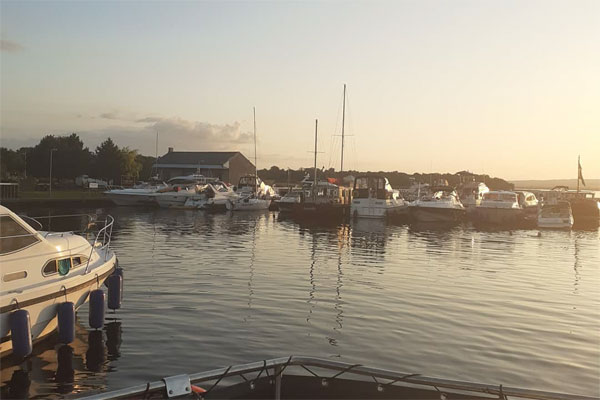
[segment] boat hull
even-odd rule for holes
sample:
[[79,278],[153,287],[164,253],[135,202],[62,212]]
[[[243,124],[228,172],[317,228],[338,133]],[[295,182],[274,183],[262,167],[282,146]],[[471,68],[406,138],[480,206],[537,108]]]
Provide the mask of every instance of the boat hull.
[[119,206],[156,206],[155,196],[153,193],[137,194],[128,194],[106,193],[106,197],[110,199],[114,203]]
[[524,223],[526,215],[522,209],[512,208],[502,208],[482,207],[478,207],[474,216],[476,222],[484,224],[503,225],[516,225]]
[[408,205],[394,200],[368,199],[353,199],[351,206],[351,216],[359,218],[375,218],[379,219],[406,216],[408,213]]
[[227,203],[227,207],[233,211],[259,211],[268,210],[271,202],[270,200],[258,199],[240,199],[239,201]]
[[463,220],[466,214],[465,209],[437,207],[415,206],[411,206],[409,209],[411,219],[412,219],[418,222],[458,222]]
[[[110,251],[105,262],[103,256],[95,268],[91,268],[87,274],[77,274],[55,283],[49,284],[33,291],[26,290],[21,293],[5,294],[0,301],[1,306],[0,323],[2,335],[0,346],[0,358],[12,354],[12,342],[10,337],[9,324],[10,313],[16,309],[16,304],[14,300],[18,301],[20,309],[28,310],[30,317],[32,338],[34,342],[41,340],[55,331],[57,326],[57,309],[59,304],[65,301],[74,302],[76,310],[87,301],[90,291],[99,287],[114,270],[116,263],[116,255]],[[66,288],[66,296],[64,287]]]

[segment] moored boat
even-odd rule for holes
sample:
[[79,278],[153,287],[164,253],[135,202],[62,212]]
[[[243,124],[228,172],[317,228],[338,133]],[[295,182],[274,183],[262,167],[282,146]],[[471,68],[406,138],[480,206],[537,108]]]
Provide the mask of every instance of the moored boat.
[[457,194],[453,187],[447,186],[431,187],[431,195],[421,197],[410,204],[409,209],[411,218],[419,222],[457,222],[465,218],[466,211],[459,199]]
[[574,225],[574,220],[570,203],[566,201],[560,201],[555,204],[544,204],[540,209],[537,216],[537,225],[539,228],[558,229],[569,229]]
[[498,225],[508,225],[512,226],[522,224],[525,220],[524,210],[519,201],[517,193],[509,191],[490,191],[484,195],[480,205],[476,208],[475,221],[478,223]]
[[[57,314],[59,305],[63,302],[71,302],[75,311],[86,302],[91,291],[98,288],[115,269],[117,263],[116,254],[109,248],[114,219],[108,215],[103,226],[91,242],[73,232],[52,232],[37,230],[7,208],[0,206],[0,261],[2,265],[2,285],[0,291],[0,335],[2,339],[0,345],[0,354],[4,356],[12,353],[14,339],[25,334],[21,331],[16,333],[11,327],[15,312],[19,311],[30,320],[30,339],[35,342],[54,332],[57,326]],[[43,225],[32,219],[41,229]]]
[[351,215],[354,217],[379,218],[392,218],[406,216],[408,212],[408,203],[403,199],[398,190],[394,190],[385,176],[376,174],[367,174],[355,177],[353,195],[351,206]]
[[119,206],[155,206],[154,193],[161,189],[167,188],[169,185],[157,178],[153,178],[147,182],[143,182],[137,185],[132,188],[116,189],[109,190],[104,193],[112,202]]
[[299,356],[293,356],[231,366],[194,374],[173,376],[127,388],[91,395],[80,400],[103,400],[145,398],[168,398],[270,399],[279,400],[284,398],[321,399],[458,399],[481,400],[516,398],[523,399],[552,400],[593,400],[593,397],[511,387],[500,384],[486,384],[430,377],[415,373],[408,373],[353,364],[327,359]]

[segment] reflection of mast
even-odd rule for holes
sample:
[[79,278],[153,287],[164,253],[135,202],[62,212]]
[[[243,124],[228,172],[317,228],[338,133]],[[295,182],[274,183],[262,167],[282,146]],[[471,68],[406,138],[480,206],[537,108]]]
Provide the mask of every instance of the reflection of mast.
[[308,303],[310,304],[309,313],[307,317],[307,322],[310,322],[310,318],[314,308],[315,304],[315,295],[316,289],[314,271],[315,269],[316,259],[315,255],[316,251],[316,239],[314,235],[312,235],[312,239],[313,239],[312,243],[311,254],[311,263],[309,271],[309,275],[311,287],[309,291],[309,298]]
[[576,294],[578,288],[577,288],[580,277],[579,276],[579,272],[578,270],[580,266],[579,253],[579,248],[578,237],[579,236],[575,235],[574,246],[574,269],[575,275],[574,288],[573,293]]
[[341,287],[343,286],[342,277],[343,275],[342,268],[341,251],[338,255],[338,261],[337,268],[338,270],[336,286],[336,296],[334,306],[335,311],[336,309],[336,321],[339,327],[339,328],[333,327],[334,331],[337,331],[337,329],[342,329],[343,316],[343,312],[341,300]]
[[[258,224],[258,220],[256,220],[253,228],[252,237],[252,243],[250,263],[249,270],[248,293],[248,309],[251,310],[252,306],[252,298],[254,293],[253,288],[254,266],[255,259],[256,241],[256,231]],[[249,314],[245,319],[246,322],[249,319],[251,315]]]

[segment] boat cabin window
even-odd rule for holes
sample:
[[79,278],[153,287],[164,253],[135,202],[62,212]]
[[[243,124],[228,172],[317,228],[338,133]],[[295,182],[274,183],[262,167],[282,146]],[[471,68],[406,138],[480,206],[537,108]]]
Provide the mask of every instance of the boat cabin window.
[[[70,270],[72,265],[71,259],[69,256],[68,258],[58,259],[51,260],[47,262],[42,271],[44,276],[52,275],[58,273],[62,276],[67,275]],[[81,257],[80,260],[81,262]]]
[[76,257],[72,257],[72,267],[75,268],[81,265],[83,265],[87,263],[88,262],[88,258],[84,256],[74,256]]
[[0,255],[8,254],[25,248],[37,243],[39,239],[9,215],[0,216]]

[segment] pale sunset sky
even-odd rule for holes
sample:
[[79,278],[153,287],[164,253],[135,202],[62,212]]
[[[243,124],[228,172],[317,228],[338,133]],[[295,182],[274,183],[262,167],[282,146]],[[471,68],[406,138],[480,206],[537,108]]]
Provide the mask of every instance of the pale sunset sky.
[[1,1],[1,146],[12,148],[34,145],[45,135],[77,133],[91,150],[110,135],[119,146],[128,146],[150,156],[155,154],[155,134],[159,130],[159,154],[174,146],[175,150],[240,150],[253,159],[252,106],[257,108],[258,168],[312,166],[315,118],[319,118],[319,166],[339,168],[343,83],[348,85],[345,169],[417,172],[456,172],[464,169],[510,179],[576,178],[579,153],[586,178],[600,178],[600,0],[581,1],[524,0],[412,1],[183,2],[135,1],[125,2]]

